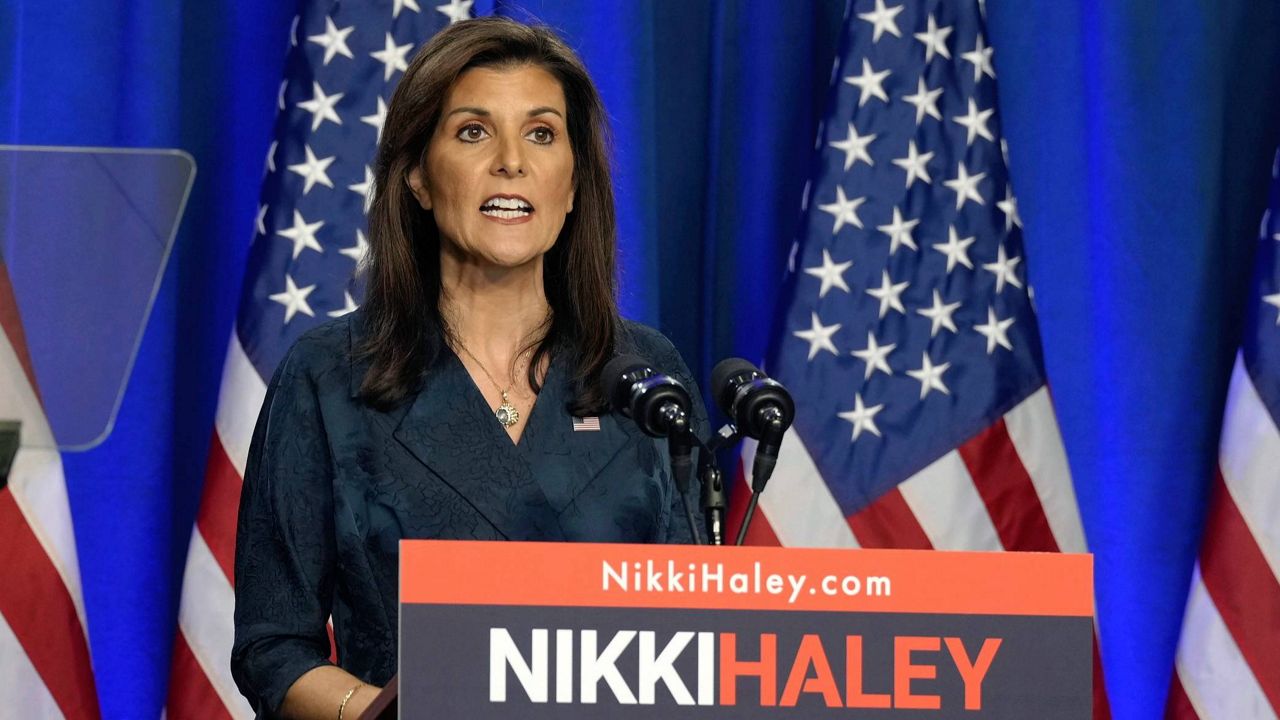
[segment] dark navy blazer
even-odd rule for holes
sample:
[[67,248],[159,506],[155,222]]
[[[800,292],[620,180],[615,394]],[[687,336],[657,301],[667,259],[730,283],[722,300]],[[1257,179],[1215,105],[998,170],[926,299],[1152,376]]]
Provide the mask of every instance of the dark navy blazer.
[[[306,671],[330,661],[326,622],[332,616],[340,666],[369,683],[384,685],[396,671],[398,543],[402,538],[624,542],[689,542],[681,501],[671,482],[666,444],[643,435],[630,420],[610,414],[600,417],[599,431],[575,431],[567,407],[571,389],[565,368],[553,357],[533,411],[522,408],[528,423],[518,444],[513,444],[458,358],[446,349],[427,374],[420,392],[389,412],[372,410],[356,397],[365,369],[351,360],[362,316],[357,312],[307,332],[291,349],[271,380],[252,440],[241,499],[235,560],[235,638],[231,667],[238,686],[262,718],[274,714],[292,683]],[[637,354],[687,384],[695,400],[699,434],[705,437],[706,417],[693,380],[672,344],[655,330],[624,322],[618,350]]]

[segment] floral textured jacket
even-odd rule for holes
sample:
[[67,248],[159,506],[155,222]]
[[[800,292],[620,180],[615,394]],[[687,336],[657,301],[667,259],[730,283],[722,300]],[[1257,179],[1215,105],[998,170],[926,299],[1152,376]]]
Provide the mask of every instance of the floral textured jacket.
[[[308,670],[331,661],[326,622],[332,617],[339,666],[368,682],[382,686],[396,672],[397,634],[398,542],[403,538],[625,542],[688,542],[690,538],[670,475],[665,442],[644,436],[630,420],[612,414],[601,417],[599,431],[576,431],[566,406],[571,394],[567,374],[554,358],[519,444],[512,443],[458,358],[446,349],[429,372],[419,393],[388,413],[371,409],[356,397],[365,370],[351,361],[362,315],[356,312],[308,332],[291,349],[271,380],[252,441],[241,499],[235,560],[236,598],[232,672],[239,687],[261,718],[274,715],[292,683]],[[698,433],[705,438],[706,416],[690,373],[669,341],[655,330],[624,322],[618,349],[636,354],[685,383],[695,398]]]

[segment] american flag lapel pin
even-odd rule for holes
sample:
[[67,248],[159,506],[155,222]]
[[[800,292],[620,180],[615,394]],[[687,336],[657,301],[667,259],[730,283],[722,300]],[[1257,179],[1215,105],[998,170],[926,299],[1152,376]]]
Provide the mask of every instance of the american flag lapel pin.
[[573,432],[593,432],[600,431],[600,421],[598,416],[589,416],[587,417],[572,417]]

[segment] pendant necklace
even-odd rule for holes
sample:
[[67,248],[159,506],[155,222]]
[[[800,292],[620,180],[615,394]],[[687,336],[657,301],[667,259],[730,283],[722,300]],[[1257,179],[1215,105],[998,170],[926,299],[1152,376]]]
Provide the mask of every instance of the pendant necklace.
[[495,417],[504,428],[510,428],[519,422],[520,415],[517,409],[509,400],[509,392],[513,389],[514,383],[504,390],[483,364],[462,342],[458,340],[458,346],[464,353],[473,360],[501,395],[502,402],[494,412]]

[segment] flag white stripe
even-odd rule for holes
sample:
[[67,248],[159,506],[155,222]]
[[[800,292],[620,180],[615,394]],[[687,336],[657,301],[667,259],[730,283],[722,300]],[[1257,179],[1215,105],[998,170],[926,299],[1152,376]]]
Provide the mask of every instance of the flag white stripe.
[[1280,483],[1277,479],[1276,465],[1280,460],[1280,432],[1257,391],[1243,363],[1242,356],[1238,354],[1228,396],[1220,447],[1219,462],[1225,484],[1260,550],[1265,557],[1274,575],[1280,579],[1280,496]]
[[16,455],[10,470],[8,485],[16,502],[40,544],[67,587],[80,620],[82,632],[86,626],[73,528],[61,459],[43,408],[22,367],[17,355],[6,334],[0,330],[0,418],[21,421],[20,451]]
[[1276,720],[1276,716],[1208,593],[1197,565],[1193,577],[1176,658],[1177,672],[1186,693],[1201,720]]
[[230,662],[234,631],[234,592],[199,532],[193,532],[187,559],[179,615],[179,625],[195,658],[232,717],[248,719],[254,716],[247,702],[240,694],[230,673]]
[[223,446],[238,474],[243,478],[254,426],[266,396],[266,383],[248,358],[241,345],[237,334],[233,332],[228,348],[218,402],[215,425]]
[[898,486],[901,493],[934,548],[945,550],[993,551],[1002,550],[1001,542],[985,505],[959,453],[953,450]]
[[5,709],[14,713],[11,717],[36,718],[63,718],[64,716],[4,617],[0,614],[0,695]]
[[1043,387],[1005,415],[1006,428],[1021,461],[1032,481],[1060,551],[1078,553],[1088,551],[1074,488],[1048,389]]
[[[760,500],[760,510],[764,513],[782,546],[799,547],[859,547],[847,520],[796,432],[792,431],[785,435],[774,474]],[[757,443],[748,439],[743,445],[742,466],[748,478]]]

